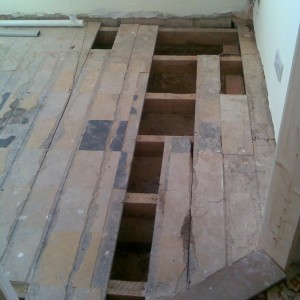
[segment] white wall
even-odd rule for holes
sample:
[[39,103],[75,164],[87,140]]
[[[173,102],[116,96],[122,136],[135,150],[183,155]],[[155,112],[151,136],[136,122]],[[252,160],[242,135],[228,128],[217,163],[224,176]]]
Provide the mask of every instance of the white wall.
[[250,0],[228,0],[224,1],[216,0],[189,0],[185,1],[181,0],[62,0],[0,0],[0,14],[34,14],[41,13],[50,14],[54,13],[69,14],[73,13],[78,14],[84,14],[102,17],[121,17],[127,14],[130,16],[142,16],[168,15],[179,16],[202,15],[210,15],[230,12],[233,11],[239,11],[246,7]]
[[[253,12],[253,18],[257,44],[261,57],[264,69],[269,96],[269,103],[275,130],[276,139],[278,137],[279,129],[285,101],[291,68],[295,48],[298,29],[300,18],[300,0],[260,0],[260,5],[256,0]],[[281,82],[279,82],[276,76],[274,65],[274,61],[277,49],[279,49],[284,66]]]

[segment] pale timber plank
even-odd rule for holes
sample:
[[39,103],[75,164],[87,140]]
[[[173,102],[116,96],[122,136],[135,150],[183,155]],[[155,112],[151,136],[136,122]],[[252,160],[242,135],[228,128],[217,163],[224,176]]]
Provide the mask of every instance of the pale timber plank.
[[[39,248],[42,244],[44,236],[46,232],[58,199],[68,168],[71,159],[77,143],[73,144],[68,147],[53,147],[47,154],[36,180],[30,196],[24,208],[23,212],[28,218],[19,222],[11,240],[11,244],[5,254],[2,262],[6,268],[10,270],[12,280],[25,281],[36,256],[38,256]],[[24,246],[23,254],[24,253],[23,261],[15,259],[15,253],[19,253]],[[78,89],[84,83],[85,77],[79,80]],[[82,110],[82,114],[81,118],[85,119],[86,110]],[[76,95],[79,91],[75,89],[75,96],[70,100],[76,101]],[[37,204],[43,198],[43,206]],[[24,245],[22,241],[26,236],[26,243]],[[39,218],[34,217],[37,212]],[[65,88],[69,89],[68,84]]]
[[200,152],[206,152],[219,153],[221,150],[221,133],[220,110],[220,64],[218,56],[198,56],[197,69],[196,105],[195,112],[194,147],[195,153]]
[[149,204],[156,205],[160,198],[161,197],[157,194],[135,193],[127,193],[126,196],[125,203],[130,204]]
[[85,62],[88,54],[90,51],[98,32],[101,25],[101,23],[99,22],[91,22],[89,21],[86,25],[86,29],[84,33],[84,37],[83,42],[80,46],[81,46],[77,69],[75,77],[75,81],[77,80],[79,76]]
[[[73,78],[70,74],[77,64],[77,56],[76,52],[67,48],[59,54],[48,52],[46,56],[43,47],[43,38],[31,46],[37,52],[29,53],[25,56],[26,65],[22,62],[17,73],[27,74],[22,77],[12,77],[9,83],[13,85],[16,78],[19,82],[13,89],[1,112],[1,116],[4,116],[2,120],[7,124],[1,135],[9,134],[17,137],[10,146],[12,148],[10,154],[12,163],[31,129],[37,115],[41,108],[46,103],[47,107],[42,110],[48,110],[47,102],[56,103],[62,103],[62,107],[58,110],[57,115],[52,118],[41,123],[44,127],[45,131],[44,136],[46,140],[55,123],[54,119],[58,117],[66,100],[62,97],[68,98],[70,87],[66,88],[66,93],[59,93],[55,95],[54,99],[47,93],[49,88],[55,85],[55,80],[61,83],[60,72],[69,78]],[[48,37],[51,43],[60,45],[61,41],[54,35],[52,31],[48,32],[53,34]],[[39,62],[33,73],[30,61],[32,60]],[[38,129],[37,135],[42,138],[40,129]],[[3,181],[6,175],[5,171],[1,176]],[[7,165],[8,170],[11,165]],[[39,60],[34,57],[37,56]],[[6,116],[9,116],[8,120]]]
[[[148,288],[146,293],[148,297],[159,299],[167,296],[170,297],[187,288],[187,277],[189,242],[190,220],[191,188],[192,177],[190,143],[189,139],[185,137],[179,137],[177,138],[167,138],[165,145],[166,148],[171,148],[171,151],[167,150],[168,155],[164,155],[163,160],[167,160],[167,169],[164,175],[161,179],[161,201],[163,204],[163,210],[159,212],[155,222],[155,227],[161,228],[156,231],[153,241],[154,247],[151,253],[150,260],[154,260],[149,275]],[[158,205],[158,209],[162,209],[162,205]]]
[[0,39],[0,62],[7,53],[14,43],[16,39],[16,37],[5,37],[1,36]]
[[228,263],[229,265],[256,250],[258,242],[260,227],[261,225],[259,199],[258,194],[254,160],[252,156],[225,155],[224,159],[225,179],[226,213]]
[[226,266],[226,241],[225,214],[224,204],[225,206],[223,179],[223,159],[221,154],[203,153],[194,153],[193,168],[194,168],[193,179],[193,195],[191,208],[192,224],[191,230],[189,276],[189,280],[192,285],[197,283],[205,279],[209,276]]
[[237,30],[235,29],[228,29],[206,28],[161,28],[159,31],[158,39],[157,43],[160,44],[170,45],[187,44],[212,45],[232,44],[236,43],[238,39]]
[[16,38],[13,44],[3,57],[0,63],[0,70],[5,71],[13,71],[17,69],[19,65],[21,60],[24,56],[30,46],[34,41],[35,40],[29,37],[24,37],[26,38]]
[[108,290],[108,295],[123,296],[140,297],[144,297],[145,295],[145,282],[136,282],[122,281],[110,280]]
[[221,127],[220,94],[220,71],[219,58],[215,56],[202,56],[198,58],[197,81],[195,123],[193,173],[191,215],[192,217],[190,247],[189,279],[192,285],[199,282],[225,266],[226,262],[226,252],[225,219],[223,187],[223,162],[221,152]]
[[[103,146],[105,152],[98,183],[90,207],[88,214],[88,218],[80,243],[80,247],[86,249],[78,253],[75,263],[76,267],[70,276],[71,280],[68,289],[74,287],[79,290],[91,286],[94,273],[96,269],[95,265],[97,262],[98,251],[103,235],[105,221],[107,216],[111,199],[115,193],[113,191],[113,186],[120,158],[120,151],[122,146],[123,132],[126,127],[126,122],[120,120],[122,114],[120,111],[124,110],[131,111],[126,106],[131,105],[131,101],[126,105],[126,99],[119,99],[119,95],[114,93],[109,86],[103,86],[100,81],[100,86],[94,104],[91,109],[90,118],[102,120],[111,124],[109,129],[106,143]],[[116,38],[117,47],[115,43],[104,68],[104,75],[109,74],[118,73],[122,68],[126,70],[137,32],[138,26],[126,25],[121,27]],[[94,107],[101,107],[110,106],[109,110],[107,109],[100,114],[96,114],[92,111]],[[103,102],[103,98],[111,101]],[[119,89],[123,86],[120,81]],[[105,273],[105,278],[110,275]],[[85,293],[83,289],[80,293]],[[100,293],[104,297],[105,293]],[[115,201],[118,201],[118,196]]]
[[264,74],[259,54],[256,47],[254,32],[252,32],[246,27],[242,25],[239,25],[239,37],[245,84],[246,93],[248,97],[251,122],[252,135],[254,139],[258,138],[267,139],[274,139],[274,131],[269,108],[267,90],[265,82]]
[[275,157],[275,150],[276,144],[275,140],[256,139],[254,142],[254,150],[255,156],[254,154],[256,172],[257,178],[259,195],[260,199],[261,212],[261,216],[264,216],[264,213],[267,202],[267,196],[272,172],[273,164]]
[[[132,98],[130,111],[126,109],[126,113],[120,111],[120,120],[124,121],[128,121],[122,144],[120,150],[120,157],[113,190],[111,195],[107,212],[107,218],[105,222],[102,234],[103,234],[98,254],[94,275],[92,281],[92,287],[100,287],[103,298],[105,296],[109,280],[109,276],[112,264],[114,251],[117,239],[118,231],[123,208],[123,203],[125,198],[131,164],[133,156],[138,129],[137,125],[140,121],[149,75],[148,73],[140,72],[140,66],[139,62],[151,62],[155,44],[158,26],[139,26],[134,46],[132,52],[128,67],[128,72],[126,75],[124,85],[125,88],[124,93],[120,98],[130,96]],[[147,57],[141,49],[145,35],[148,36],[147,45],[149,45],[146,51]],[[136,72],[137,76],[133,76],[135,84],[131,82],[130,88],[127,88],[126,83],[129,77]],[[150,70],[150,65],[146,65],[145,70]],[[115,40],[114,46],[118,47]],[[138,70],[135,70],[136,66],[138,66]],[[129,108],[126,104],[124,108]],[[124,107],[121,103],[120,108]]]
[[[9,229],[14,223],[18,221],[19,214],[22,212],[22,208],[30,192],[30,188],[46,154],[45,150],[39,148],[40,143],[31,146],[33,147],[26,148],[21,151],[6,180],[3,186],[3,192],[0,198],[1,206],[7,207],[11,213],[3,214],[1,220],[5,223],[2,223],[2,234],[8,238]],[[71,120],[74,114],[67,113],[67,121],[63,121],[53,141],[53,148],[58,149],[69,148],[76,144],[76,139],[80,129],[83,124],[78,113],[75,120]],[[39,116],[53,117],[57,118],[62,108],[59,103],[52,101],[50,98],[41,111]],[[91,66],[95,64],[96,60],[99,63],[103,57],[101,53],[98,55],[90,55],[87,62],[86,67],[83,71],[83,77],[84,77],[89,74]],[[73,107],[80,104],[81,119],[83,113],[87,110],[88,102],[84,106],[82,101],[75,96],[73,102],[71,98],[70,104]],[[91,100],[91,93],[85,93],[83,97],[87,100]],[[96,82],[97,78],[94,79],[94,83],[87,77],[91,89]],[[84,86],[86,80],[82,80],[78,82],[79,90],[83,84]],[[11,192],[19,197],[14,196],[13,201],[11,199]],[[1,248],[1,255],[5,249]],[[15,210],[10,210],[13,206]],[[57,98],[62,101],[65,99]],[[21,216],[21,218],[28,217],[26,216]]]
[[225,95],[221,95],[220,101],[221,105],[221,112],[222,134],[222,149],[224,154],[253,155],[253,148],[249,115],[248,108],[247,96]]

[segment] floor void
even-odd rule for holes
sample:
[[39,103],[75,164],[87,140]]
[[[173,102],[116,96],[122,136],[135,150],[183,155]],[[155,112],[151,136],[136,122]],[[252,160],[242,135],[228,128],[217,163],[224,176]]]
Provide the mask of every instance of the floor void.
[[181,28],[136,24],[122,24],[118,27],[103,26],[98,22],[87,22],[85,28],[42,28],[39,38],[0,37],[0,185],[0,262],[7,276],[18,290],[18,296],[27,299],[168,299],[205,280],[216,272],[223,271],[256,250],[266,197],[267,186],[275,144],[262,68],[255,43],[254,33],[242,24],[233,29],[229,23],[228,28]]

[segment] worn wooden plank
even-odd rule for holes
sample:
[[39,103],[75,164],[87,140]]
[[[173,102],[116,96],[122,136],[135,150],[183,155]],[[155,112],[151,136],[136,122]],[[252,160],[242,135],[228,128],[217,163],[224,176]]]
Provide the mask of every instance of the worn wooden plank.
[[239,55],[240,53],[240,49],[238,43],[237,44],[227,45],[223,45],[223,50],[222,54],[225,55]]
[[253,155],[253,147],[250,122],[248,108],[247,96],[227,95],[221,95],[220,101],[221,105],[221,112],[222,134],[222,149],[224,154]]
[[262,66],[258,51],[257,50],[254,37],[254,33],[244,26],[240,25],[239,28],[239,37],[245,84],[246,93],[248,97],[251,123],[252,135],[254,139],[260,138],[263,139],[274,139],[274,133],[268,101],[268,95]]
[[175,300],[182,300],[180,299],[190,300],[199,299],[199,295],[204,299],[211,300],[220,299],[243,300],[250,299],[276,283],[284,279],[285,275],[282,271],[267,254],[260,250],[261,251],[256,251],[243,258],[229,267],[223,269],[219,272],[213,275],[203,282],[200,283],[173,298]]
[[22,214],[28,218],[21,218],[18,222],[12,237],[3,257],[2,262],[4,268],[9,274],[9,279],[17,281],[26,281],[44,230],[44,227],[48,222],[49,215],[52,209],[53,203],[57,193],[61,187],[61,183],[64,177],[65,169],[67,166],[70,153],[68,150],[53,150],[48,152],[41,171],[40,171],[34,187],[31,192],[31,194],[24,207],[22,213]]
[[[68,172],[68,167],[77,143],[73,142],[66,146],[59,144],[54,144],[50,151],[48,151],[46,157],[38,174],[34,186],[22,212],[27,218],[18,222],[9,246],[4,256],[3,261],[4,266],[10,270],[12,279],[20,281],[25,281],[34,262],[39,253],[40,246],[41,246],[48,227],[65,179],[65,177]],[[70,102],[77,101],[76,94],[86,79],[82,78],[79,82],[77,91],[75,88],[75,95]],[[15,259],[15,255],[21,252],[24,253],[23,261]],[[86,109],[82,109],[81,114],[81,119],[85,118],[86,113],[88,106],[86,102]],[[40,206],[39,201],[43,196],[43,207]],[[40,218],[34,217],[37,212]],[[61,135],[61,131],[57,131],[57,135]],[[59,142],[59,136],[54,140]],[[66,85],[65,89],[69,89],[69,85]],[[23,243],[24,238],[26,238],[26,244]],[[49,146],[51,141],[47,141]],[[78,136],[77,141],[79,140],[80,136]],[[44,191],[47,194],[43,195]],[[67,130],[65,133],[68,134]]]
[[134,193],[128,193],[126,194],[125,203],[130,204],[149,204],[156,205],[159,200],[160,196],[158,194]]
[[[76,258],[75,267],[70,277],[71,279],[68,290],[74,287],[79,290],[85,287],[92,286],[94,271],[99,272],[95,266],[97,263],[98,250],[102,242],[103,231],[107,230],[104,226],[107,215],[111,213],[110,202],[113,196],[113,189],[114,181],[118,167],[120,156],[120,148],[122,145],[122,139],[116,141],[118,128],[120,127],[120,119],[116,118],[121,109],[123,102],[118,95],[112,94],[116,91],[111,90],[109,86],[103,86],[100,82],[100,87],[97,93],[98,97],[96,98],[89,117],[104,122],[110,122],[111,126],[108,130],[107,140],[103,146],[103,150],[106,150],[103,163],[101,167],[101,172],[97,186],[97,191],[94,195],[88,213],[88,220],[83,233],[80,243],[80,248],[85,250],[79,252]],[[117,35],[116,39],[117,47],[115,43],[104,69],[104,73],[112,74],[116,72],[122,71],[123,66],[127,67],[137,31],[137,26],[132,26],[128,25],[121,28]],[[97,102],[110,107],[110,109],[102,111],[101,115],[93,113],[93,109]],[[102,102],[104,94],[106,99],[112,99],[108,102]],[[108,270],[103,270],[105,277],[108,280],[109,273],[104,273]],[[120,82],[120,91],[124,82]],[[117,197],[116,201],[122,198]],[[106,267],[110,268],[110,264]],[[133,36],[132,32],[136,33]]]
[[0,40],[0,62],[7,53],[14,43],[16,39],[16,37],[2,37],[1,35]]
[[[40,143],[39,147],[49,138],[56,128],[57,123],[54,119],[59,120],[62,111],[68,98],[73,84],[72,71],[76,68],[78,56],[76,51],[71,50],[67,48],[65,52],[62,50],[60,56],[55,53],[49,54],[44,57],[42,46],[43,39],[40,44],[33,45],[32,48],[37,51],[39,60],[43,60],[33,74],[28,77],[20,78],[20,86],[11,93],[2,110],[3,120],[7,124],[1,136],[3,136],[7,130],[12,135],[17,137],[10,146],[12,148],[10,156],[12,156],[12,163],[20,149],[32,127],[33,127],[33,135],[37,136],[32,138],[35,140],[31,146],[39,146],[35,143]],[[43,112],[47,111],[42,118],[45,122],[39,121],[46,130],[43,132],[39,126],[31,126],[34,122],[41,108]],[[60,89],[65,88],[65,93],[61,90],[57,92],[48,93],[48,88],[55,87],[57,88],[60,84]],[[48,37],[53,44],[57,43],[57,37],[53,36]],[[59,79],[60,74],[67,77],[69,81]],[[31,73],[31,65],[28,73],[24,72],[27,68],[25,64],[26,68],[21,72],[27,75]],[[5,178],[7,172],[4,172],[1,178]],[[36,54],[29,54],[29,59]],[[46,114],[50,118],[44,118]],[[11,123],[15,126],[11,129]]]
[[145,282],[136,282],[122,281],[110,280],[108,288],[108,295],[123,296],[140,297],[144,297],[145,295]]
[[144,114],[153,113],[179,114],[188,115],[194,115],[195,107],[195,94],[181,94],[159,93],[147,93],[144,106],[143,112]]
[[[137,138],[137,142],[143,144],[143,143],[147,144],[147,143],[151,144],[152,143],[160,143],[158,144],[164,143],[166,136],[154,135],[138,135]],[[194,137],[192,136],[188,136],[188,137],[190,140],[192,144],[194,140]]]
[[22,59],[31,45],[34,41],[35,40],[29,37],[26,37],[22,38],[16,38],[13,44],[10,48],[8,52],[4,55],[0,63],[0,70],[5,71],[13,71],[17,69]]
[[[85,221],[92,198],[93,191],[96,185],[100,172],[100,168],[104,156],[102,151],[79,151],[75,156],[63,190],[54,216],[55,222],[52,226],[51,230],[48,234],[48,239],[47,244],[43,250],[35,276],[35,284],[44,285],[61,286],[65,287],[68,283],[68,279],[73,268],[76,255],[77,255],[81,234],[85,224]],[[53,257],[54,250],[57,254]],[[80,175],[84,173],[84,178]]]
[[192,195],[191,214],[192,218],[190,248],[189,281],[193,284],[202,280],[224,267],[226,263],[226,254],[225,219],[223,185],[223,164],[221,152],[221,145],[220,86],[220,67],[218,57],[212,56],[202,56],[198,58],[195,124],[194,147],[193,172]]
[[189,270],[189,280],[192,285],[201,281],[223,268],[226,264],[226,240],[225,217],[225,205],[223,179],[223,159],[221,154],[215,153],[194,153],[193,167],[194,171],[193,176],[193,195],[191,209],[192,223],[191,232]]
[[299,81],[300,37],[300,30],[298,27],[298,32],[297,43],[293,61],[293,66],[291,71],[290,80],[278,141],[275,157],[275,162],[271,177],[270,186],[262,231],[260,239],[260,246],[284,269],[288,269],[291,263],[299,259],[299,221],[300,217],[299,200],[300,196],[299,187],[299,152],[300,148],[299,129],[299,98],[300,92]]
[[254,160],[252,156],[225,155],[224,159],[225,179],[226,214],[226,216],[228,261],[229,265],[257,249],[261,220],[257,183]]
[[264,216],[264,213],[267,202],[267,196],[271,177],[274,159],[275,159],[275,152],[276,144],[275,140],[256,139],[254,142],[254,154],[256,174],[257,175],[258,189],[260,199],[261,215]]
[[155,221],[156,232],[153,241],[154,246],[150,258],[150,269],[148,282],[146,296],[158,299],[162,297],[174,295],[187,287],[187,259],[189,247],[190,212],[191,190],[191,163],[190,142],[188,138],[182,137],[166,139],[165,148],[172,148],[166,151],[163,160],[167,160],[167,169],[160,180],[161,204],[157,207],[163,211],[158,212],[158,216]]
[[[86,26],[86,31],[85,29],[83,43],[81,43],[80,55],[79,57],[76,74],[75,76],[75,80],[77,80],[79,76],[84,64],[93,44],[98,32],[101,25],[101,23],[99,22],[91,22],[89,21]],[[84,31],[79,31],[82,32]]]
[[[124,200],[129,177],[129,173],[133,157],[135,142],[137,135],[138,128],[135,124],[139,124],[141,116],[143,104],[147,86],[149,73],[139,73],[140,69],[138,68],[138,75],[135,80],[135,84],[131,83],[131,88],[125,90],[124,97],[131,96],[132,102],[128,102],[132,105],[132,109],[125,114],[121,112],[119,121],[128,121],[124,134],[124,138],[120,148],[118,148],[121,154],[114,184],[114,188],[111,194],[107,214],[107,218],[103,230],[104,233],[110,233],[102,238],[99,250],[94,275],[92,281],[92,287],[101,287],[102,296],[105,297],[107,286],[108,286],[110,270],[112,265],[113,256],[116,243],[119,226],[123,208],[122,203]],[[124,87],[128,76],[136,72],[135,66],[139,66],[139,61],[151,61],[154,49],[158,26],[139,26],[134,46],[128,66],[128,72],[125,78]],[[145,33],[148,37],[149,48],[147,51],[147,58],[141,50],[144,47],[142,41]],[[113,47],[116,47],[117,37]],[[121,94],[120,99],[124,99]],[[108,252],[112,255],[107,255]],[[148,68],[150,71],[150,64]]]
[[16,293],[6,275],[2,269],[2,267],[0,267],[0,297],[2,293],[5,299],[13,300],[17,300],[19,299]]
[[161,28],[158,35],[157,44],[168,45],[184,44],[184,45],[188,44],[211,45],[215,45],[232,44],[238,41],[237,29],[231,29],[199,28]]
[[195,120],[194,149],[195,153],[200,152],[208,152],[219,153],[221,150],[221,141],[220,106],[220,73],[219,58],[216,56],[198,56],[197,73],[197,86],[196,95]]

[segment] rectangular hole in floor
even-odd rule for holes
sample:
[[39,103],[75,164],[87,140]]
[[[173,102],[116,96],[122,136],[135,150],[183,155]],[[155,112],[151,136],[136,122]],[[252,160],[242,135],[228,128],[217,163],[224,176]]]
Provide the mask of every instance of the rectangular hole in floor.
[[155,135],[178,136],[194,136],[195,107],[195,94],[183,95],[184,94],[178,95],[162,95],[164,99],[160,99],[158,95],[152,98],[151,94],[147,94],[145,101],[144,107],[139,130],[139,135]]
[[158,57],[154,57],[152,64],[149,80],[147,92],[152,93],[164,93],[187,94],[191,94],[195,93],[196,89],[196,80],[197,64],[197,60],[184,60],[170,58]]
[[238,34],[235,29],[231,29],[223,30],[225,29],[183,28],[160,28],[158,34],[155,51],[155,55],[220,55],[223,51],[223,45],[238,45]]
[[100,29],[98,32],[93,45],[92,48],[93,49],[112,49],[118,30],[118,27],[100,27]]
[[162,162],[163,148],[159,149],[148,148],[144,147],[143,151],[141,151],[141,147],[137,141],[135,154],[133,159],[127,192],[132,193],[158,193],[160,175]]
[[237,94],[241,95],[245,94],[245,86],[243,72],[243,68],[241,58],[240,56],[230,56],[226,57],[222,57],[220,66],[221,72],[221,92],[224,94]]
[[129,217],[122,218],[113,264],[111,275],[111,280],[132,281],[142,281],[146,282],[147,280],[149,265],[152,239],[154,228],[154,219]]
[[[139,203],[125,202],[120,226],[110,280],[133,281],[146,282],[147,280],[154,227],[156,207],[156,203]],[[163,142],[153,143],[148,148],[145,142],[137,142],[131,170],[127,192],[132,193],[158,193],[160,176],[162,163],[163,149]]]

